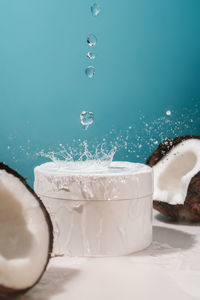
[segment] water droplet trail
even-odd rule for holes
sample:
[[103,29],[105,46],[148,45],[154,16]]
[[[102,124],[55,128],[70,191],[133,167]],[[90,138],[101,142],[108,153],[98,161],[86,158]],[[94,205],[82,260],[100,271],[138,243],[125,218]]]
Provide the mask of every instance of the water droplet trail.
[[96,54],[93,52],[89,51],[86,56],[90,59],[92,60],[96,58]]
[[94,47],[96,45],[97,41],[97,37],[93,34],[89,34],[86,39],[87,42],[90,47]]
[[91,10],[92,16],[96,16],[94,17],[98,16],[101,11],[101,8],[99,4],[95,3],[91,6]]
[[85,130],[87,130],[90,125],[94,122],[94,114],[92,112],[84,111],[80,114],[80,120],[82,125],[84,126]]
[[94,75],[95,73],[95,68],[93,66],[89,66],[85,69],[85,73],[87,77],[91,79]]

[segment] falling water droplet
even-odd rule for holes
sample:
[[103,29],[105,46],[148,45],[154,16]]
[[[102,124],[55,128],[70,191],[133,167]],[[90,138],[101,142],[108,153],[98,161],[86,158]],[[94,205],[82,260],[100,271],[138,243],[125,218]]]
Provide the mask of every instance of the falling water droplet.
[[85,73],[88,78],[92,78],[94,76],[95,72],[95,68],[93,66],[89,66],[85,69]]
[[89,126],[93,123],[94,119],[94,114],[92,112],[84,111],[80,114],[80,120],[82,125],[84,126],[85,130],[87,130]]
[[169,110],[167,110],[166,113],[167,116],[171,116],[171,111]]
[[90,59],[92,60],[96,58],[96,54],[93,52],[91,52],[89,51],[86,56]]
[[86,40],[90,47],[94,47],[96,45],[97,41],[97,39],[95,35],[94,34],[90,34],[88,35]]
[[98,16],[101,10],[101,8],[99,4],[95,3],[91,6],[91,10],[92,16]]

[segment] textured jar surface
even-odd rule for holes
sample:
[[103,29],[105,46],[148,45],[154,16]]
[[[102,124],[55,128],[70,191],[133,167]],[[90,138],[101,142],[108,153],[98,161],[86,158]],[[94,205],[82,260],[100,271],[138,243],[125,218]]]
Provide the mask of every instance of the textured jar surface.
[[49,212],[53,222],[54,228],[54,253],[75,256],[109,256],[126,255],[140,250],[146,247],[151,243],[152,237],[152,226],[151,222],[152,208],[152,196],[153,190],[152,177],[152,169],[145,165],[126,162],[113,162],[108,169],[102,171],[96,170],[72,170],[57,166],[52,163],[47,163],[35,168],[35,180],[34,187],[36,192],[43,201]]
[[96,200],[76,201],[50,198],[48,197],[41,197],[49,212],[53,222],[54,228],[54,254],[64,254],[72,256],[108,256],[127,255],[145,248],[150,245],[152,238],[152,226],[151,222],[152,200],[150,196],[139,199],[110,201],[94,201]]

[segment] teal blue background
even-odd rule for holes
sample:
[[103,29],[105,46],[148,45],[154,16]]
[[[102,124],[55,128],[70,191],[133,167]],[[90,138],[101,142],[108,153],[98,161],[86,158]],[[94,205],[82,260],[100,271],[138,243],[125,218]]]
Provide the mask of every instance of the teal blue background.
[[[165,115],[165,110],[172,109],[171,124],[162,125],[162,135],[159,134],[157,124],[148,134],[159,141],[164,137],[190,133],[199,134],[199,122],[198,105],[200,97],[200,0],[138,0],[110,1],[98,0],[103,10],[97,18],[91,16],[90,6],[94,1],[54,0],[0,0],[0,105],[1,109],[0,128],[0,159],[16,169],[32,183],[33,179],[33,167],[46,160],[34,156],[37,151],[62,143],[70,144],[73,139],[86,138],[92,143],[95,137],[102,138],[114,127],[116,132],[124,130],[130,125],[137,129],[137,134],[141,136],[143,149],[139,158],[136,152],[126,154],[122,151],[117,153],[116,158],[143,162],[152,150],[145,141],[146,134],[142,127],[144,123],[139,119],[142,114],[150,122]],[[87,33],[94,33],[98,39],[95,51],[97,57],[94,63],[96,70],[94,78],[90,80],[84,74],[85,67],[92,62],[85,56],[89,48],[86,42]],[[81,127],[79,117],[81,110],[87,110],[95,112],[95,124],[85,133]],[[185,123],[176,130],[172,128],[177,120],[185,118]],[[129,136],[134,144],[135,133]]]

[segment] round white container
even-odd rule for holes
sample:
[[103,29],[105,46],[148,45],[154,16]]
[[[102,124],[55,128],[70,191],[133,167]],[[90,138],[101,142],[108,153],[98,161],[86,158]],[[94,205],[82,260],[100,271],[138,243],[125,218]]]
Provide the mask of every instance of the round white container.
[[126,162],[112,162],[109,168],[97,171],[85,168],[83,161],[81,169],[75,168],[81,163],[71,163],[72,170],[51,162],[37,166],[34,170],[35,178],[34,187],[35,191],[42,200],[50,214],[54,227],[54,254],[62,255],[62,254],[74,256],[111,256],[126,255],[142,249],[150,245],[152,238],[152,196],[153,190],[152,169],[146,165]]

